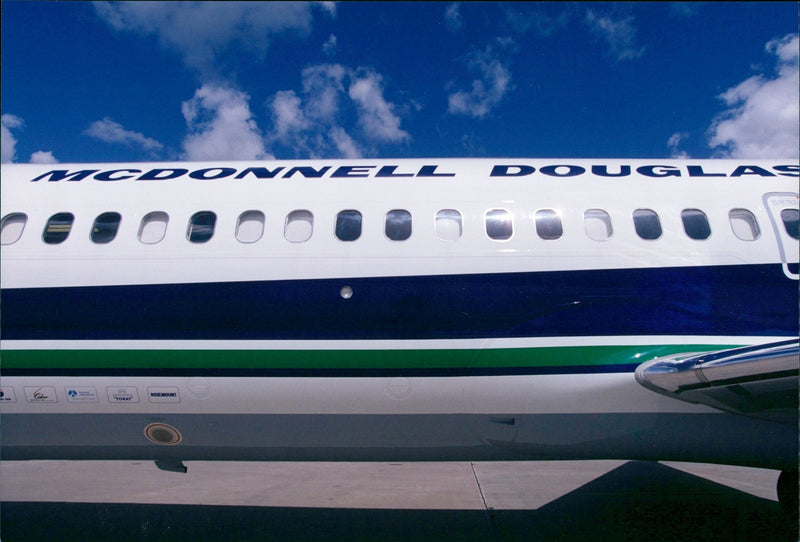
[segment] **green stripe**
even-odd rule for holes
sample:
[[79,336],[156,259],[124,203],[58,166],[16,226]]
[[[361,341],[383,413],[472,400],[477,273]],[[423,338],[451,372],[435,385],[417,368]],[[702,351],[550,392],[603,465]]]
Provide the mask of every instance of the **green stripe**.
[[263,369],[420,369],[596,366],[644,363],[657,357],[687,352],[701,352],[731,348],[739,345],[688,345],[599,346],[473,349],[358,350],[83,350],[2,350],[0,360],[0,369]]

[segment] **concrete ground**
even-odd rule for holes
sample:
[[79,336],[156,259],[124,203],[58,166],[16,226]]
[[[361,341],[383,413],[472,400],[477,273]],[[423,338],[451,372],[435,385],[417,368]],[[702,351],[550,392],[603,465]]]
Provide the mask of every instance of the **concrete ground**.
[[186,462],[187,474],[159,471],[151,461],[10,461],[0,463],[0,535],[5,542],[46,538],[52,540],[554,540],[797,540],[797,524],[778,504],[775,489],[778,471],[714,465],[612,461],[381,463]]

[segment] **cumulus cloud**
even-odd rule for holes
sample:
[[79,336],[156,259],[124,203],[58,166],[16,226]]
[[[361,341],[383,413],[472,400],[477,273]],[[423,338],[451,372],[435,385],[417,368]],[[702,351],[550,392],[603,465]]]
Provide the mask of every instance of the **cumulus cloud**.
[[590,9],[586,14],[585,21],[593,33],[603,39],[609,47],[609,54],[619,61],[640,58],[645,52],[645,47],[638,47],[636,40],[636,30],[633,17],[616,18],[609,15],[598,15]]
[[483,119],[501,100],[512,87],[511,74],[508,68],[498,57],[490,44],[482,51],[473,51],[468,58],[468,67],[470,72],[477,74],[479,78],[473,80],[469,91],[461,90],[448,94],[448,112],[452,114],[461,114]]
[[338,40],[335,35],[331,34],[328,38],[323,45],[323,51],[326,55],[331,56],[335,54],[337,49]]
[[685,132],[677,132],[672,134],[668,140],[667,145],[670,150],[671,158],[678,159],[686,159],[690,158],[689,154],[679,148],[681,143],[689,134]]
[[138,132],[127,130],[120,124],[107,117],[93,123],[83,132],[87,135],[96,139],[109,143],[119,143],[130,146],[136,146],[140,147],[144,150],[153,152],[163,149],[163,145],[156,140],[145,136]]
[[349,97],[357,104],[359,123],[363,128],[367,136],[381,142],[390,142],[395,143],[404,141],[410,138],[409,134],[400,128],[400,120],[394,113],[394,107],[384,99],[381,75],[371,72],[364,72],[359,76],[353,78],[348,93]]
[[229,45],[236,44],[243,47],[259,57],[265,55],[273,36],[290,33],[303,37],[307,36],[311,29],[314,9],[320,8],[331,16],[335,16],[336,9],[334,3],[274,2],[94,2],[97,15],[111,27],[118,31],[132,32],[145,36],[154,36],[164,48],[179,53],[187,65],[205,72],[212,70],[219,54],[224,52]]
[[4,114],[0,117],[1,123],[1,138],[0,142],[1,158],[2,163],[9,163],[14,161],[16,153],[16,147],[17,141],[11,131],[12,128],[18,128],[22,126],[23,122],[21,118],[11,114]]
[[[0,116],[1,124],[1,138],[0,142],[1,158],[1,163],[12,163],[16,158],[16,148],[17,140],[11,130],[17,128],[21,128],[25,125],[23,119],[15,115],[9,114],[4,114]],[[31,156],[30,163],[56,163],[57,161],[51,151],[36,151]]]
[[800,153],[800,90],[800,81],[798,75],[798,34],[792,34],[776,38],[766,44],[765,50],[776,57],[775,73],[771,75],[759,74],[751,77],[722,93],[719,97],[728,108],[714,119],[709,130],[709,145],[722,157],[745,158],[796,158]]
[[463,27],[463,23],[460,11],[460,4],[456,2],[449,5],[446,9],[444,19],[446,28],[451,32],[457,32]]
[[196,91],[194,97],[182,103],[182,110],[189,132],[183,142],[184,158],[188,160],[200,160],[273,159],[272,155],[266,151],[261,133],[249,108],[249,96],[238,90],[207,84]]
[[31,154],[30,163],[37,164],[49,164],[58,163],[58,160],[56,159],[51,151],[37,151]]
[[[395,110],[395,106],[384,97],[383,77],[371,70],[362,68],[352,69],[340,64],[321,64],[307,67],[302,71],[302,90],[300,94],[290,90],[277,92],[269,103],[272,116],[272,128],[270,139],[291,149],[298,156],[307,155],[313,157],[334,155],[349,158],[358,158],[369,152],[374,152],[375,145],[400,143],[410,140],[410,135],[400,127],[401,121]],[[350,128],[344,127],[352,125],[352,118],[357,119],[357,126]],[[361,143],[355,134],[364,139]]]

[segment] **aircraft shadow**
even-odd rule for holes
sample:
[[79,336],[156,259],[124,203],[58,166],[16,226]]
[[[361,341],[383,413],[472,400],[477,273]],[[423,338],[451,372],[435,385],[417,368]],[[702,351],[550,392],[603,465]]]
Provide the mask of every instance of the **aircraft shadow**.
[[549,541],[735,541],[797,541],[798,535],[796,519],[790,518],[778,504],[656,463],[629,462],[536,510],[407,510],[124,504],[39,502],[3,502],[0,506],[0,535],[5,542],[40,540],[111,540],[115,541],[206,540],[280,540],[481,541],[486,540],[507,541],[526,540]]

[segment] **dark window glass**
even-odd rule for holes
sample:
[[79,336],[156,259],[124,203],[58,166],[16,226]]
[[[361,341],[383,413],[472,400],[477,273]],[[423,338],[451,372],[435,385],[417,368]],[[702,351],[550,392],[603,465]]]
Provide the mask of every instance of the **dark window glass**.
[[787,233],[793,238],[797,240],[799,237],[799,229],[800,211],[797,209],[785,209],[781,211],[781,218]]
[[385,231],[385,235],[390,239],[394,241],[400,241],[407,240],[410,236],[412,232],[412,218],[410,213],[405,210],[393,210],[386,214]]
[[355,241],[360,237],[362,228],[362,216],[360,212],[355,210],[345,210],[338,213],[336,220],[335,234],[337,238],[343,241]]
[[9,245],[18,241],[21,237],[27,222],[27,215],[20,213],[11,213],[2,219],[2,223],[0,226],[0,243],[3,245]]
[[563,230],[561,218],[556,211],[549,209],[536,211],[535,220],[537,233],[542,239],[549,240],[559,239],[563,235]]
[[66,240],[69,235],[75,216],[71,213],[63,212],[51,216],[46,225],[43,235],[43,241],[48,244],[59,244]]
[[662,234],[662,229],[658,215],[654,211],[647,209],[639,209],[633,212],[633,218],[636,232],[642,239],[649,240],[659,239]]
[[494,209],[488,211],[485,216],[485,221],[486,233],[491,239],[498,240],[506,240],[512,237],[513,233],[513,222],[511,212],[501,209]]
[[710,236],[711,232],[709,223],[706,214],[697,209],[686,209],[681,212],[681,216],[686,234],[691,238],[697,240],[705,240]]
[[187,232],[187,239],[193,243],[205,243],[213,237],[216,220],[216,214],[210,211],[201,211],[194,214],[190,220]]
[[102,214],[97,217],[92,228],[91,239],[94,243],[103,244],[111,242],[116,237],[121,220],[121,215],[116,212],[108,212]]

